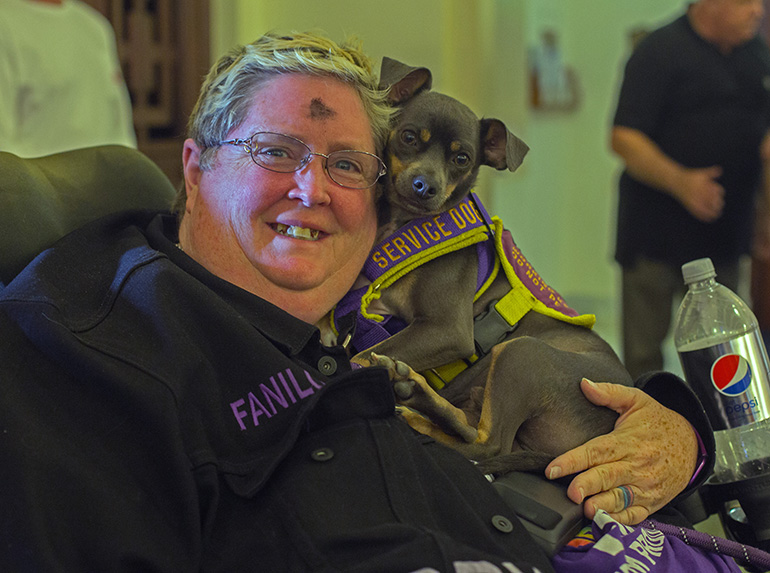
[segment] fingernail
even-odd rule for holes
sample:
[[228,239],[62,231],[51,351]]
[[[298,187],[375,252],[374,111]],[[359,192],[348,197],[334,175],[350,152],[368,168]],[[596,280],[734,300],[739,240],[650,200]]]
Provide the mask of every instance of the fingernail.
[[597,386],[596,383],[587,378],[583,378],[584,381],[592,387],[596,387]]
[[578,503],[582,503],[585,498],[584,488],[579,488],[579,499]]
[[553,480],[558,478],[561,477],[562,473],[562,468],[558,466],[555,466],[550,469],[549,479]]

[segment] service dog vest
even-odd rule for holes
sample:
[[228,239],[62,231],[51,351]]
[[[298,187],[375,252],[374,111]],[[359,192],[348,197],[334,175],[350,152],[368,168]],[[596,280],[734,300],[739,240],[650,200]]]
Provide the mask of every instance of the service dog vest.
[[336,335],[338,318],[357,311],[356,326],[351,343],[358,352],[365,350],[395,334],[405,327],[406,323],[398,317],[370,311],[371,304],[379,299],[384,290],[415,268],[442,255],[475,245],[479,259],[475,300],[482,295],[502,269],[512,289],[475,320],[474,331],[477,353],[423,374],[434,387],[441,388],[456,375],[490,350],[492,346],[514,330],[519,320],[530,310],[576,325],[592,328],[595,322],[595,315],[580,315],[566,304],[563,298],[542,279],[518,248],[498,217],[490,217],[474,193],[462,202],[445,213],[413,220],[379,243],[370,252],[362,272],[368,284],[350,291],[338,304],[332,314],[332,326]]

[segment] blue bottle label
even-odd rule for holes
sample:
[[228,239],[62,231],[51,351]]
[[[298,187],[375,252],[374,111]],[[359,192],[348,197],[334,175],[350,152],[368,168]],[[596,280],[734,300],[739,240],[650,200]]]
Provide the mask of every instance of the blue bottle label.
[[750,424],[770,417],[770,383],[768,379],[768,357],[763,343],[756,333],[752,332],[735,339],[708,347],[694,350],[680,349],[679,356],[687,382],[700,398],[715,430],[718,431]]

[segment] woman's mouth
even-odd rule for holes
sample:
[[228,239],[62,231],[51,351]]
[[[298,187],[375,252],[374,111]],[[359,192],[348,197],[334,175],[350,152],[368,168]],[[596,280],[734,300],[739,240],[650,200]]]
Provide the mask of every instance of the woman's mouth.
[[317,240],[321,234],[319,230],[277,223],[271,225],[276,232],[281,235],[297,239],[313,241]]

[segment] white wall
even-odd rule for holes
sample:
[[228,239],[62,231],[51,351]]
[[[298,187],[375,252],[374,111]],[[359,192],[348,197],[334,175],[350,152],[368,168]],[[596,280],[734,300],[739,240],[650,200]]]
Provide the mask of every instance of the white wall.
[[653,28],[674,18],[684,10],[685,2],[672,0],[529,0],[527,30],[529,45],[535,42],[543,28],[551,27],[559,31],[564,63],[577,71],[582,98],[579,108],[571,113],[531,111],[527,121],[527,140],[532,149],[527,161],[529,169],[512,186],[512,193],[497,193],[495,206],[513,230],[520,245],[542,274],[578,309],[598,313],[597,330],[607,338],[618,339],[616,322],[619,315],[619,270],[613,260],[615,224],[616,182],[622,166],[609,150],[608,138],[622,71],[630,50],[629,31],[640,26]]
[[[629,52],[628,32],[639,25],[653,27],[677,15],[685,8],[685,0],[387,0],[283,0],[212,0],[212,53],[216,56],[232,44],[249,42],[272,28],[281,31],[320,29],[339,41],[352,33],[362,39],[365,49],[377,63],[384,54],[414,65],[428,66],[434,74],[434,88],[464,101],[480,115],[499,118],[530,145],[531,153],[517,173],[483,171],[478,188],[491,211],[503,218],[521,248],[545,279],[580,310],[599,313],[598,330],[606,337],[614,339],[618,274],[612,259],[614,235],[614,209],[619,162],[609,153],[607,139],[622,67]],[[581,105],[574,113],[532,111],[528,106],[526,53],[544,26],[554,28],[559,33],[564,62],[578,72],[582,93]],[[611,317],[602,322],[602,312]]]

